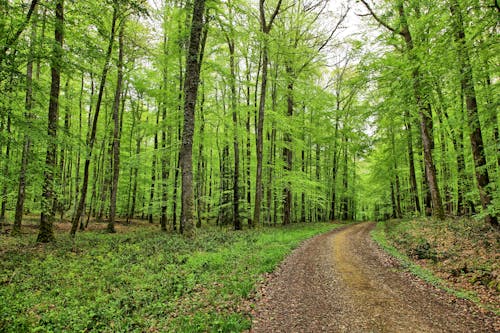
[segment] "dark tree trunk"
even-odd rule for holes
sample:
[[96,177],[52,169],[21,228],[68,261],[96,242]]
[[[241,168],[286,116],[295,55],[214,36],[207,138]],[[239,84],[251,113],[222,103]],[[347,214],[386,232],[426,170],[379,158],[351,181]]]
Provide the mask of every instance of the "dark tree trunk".
[[159,144],[158,137],[159,119],[160,111],[159,113],[160,108],[159,108],[156,115],[156,128],[154,136],[154,149],[152,161],[151,181],[150,190],[149,204],[148,213],[148,222],[152,224],[153,222],[153,213],[154,197],[156,181],[156,175],[157,169],[156,171],[157,161],[157,155]]
[[236,87],[236,71],[234,51],[235,51],[234,40],[228,38],[228,42],[230,53],[230,75],[231,103],[233,126],[233,147],[234,159],[233,182],[233,226],[235,230],[241,230],[242,228],[239,213],[239,171],[240,167],[239,150],[238,121]]
[[44,172],[44,179],[39,233],[37,238],[37,242],[51,242],[55,240],[53,229],[53,222],[54,212],[52,208],[52,202],[55,196],[53,187],[54,175],[57,159],[56,157],[57,153],[57,130],[59,103],[60,81],[62,61],[63,44],[64,0],[59,0],[56,2],[55,19],[55,41],[51,66],[51,85],[48,116],[48,139],[49,139],[46,156],[46,168]]
[[[286,225],[291,223],[291,214],[293,198],[291,185],[291,181],[287,181],[284,188],[283,193],[283,211],[283,224]],[[293,155],[292,148],[292,137],[291,133],[287,132],[284,135],[284,141],[285,146],[283,150],[284,168],[285,176],[289,177],[292,170]],[[286,115],[290,120],[293,116],[294,103],[293,94],[294,85],[293,78],[293,69],[287,64],[286,69],[287,76],[289,77],[289,81],[287,87],[287,110]]]
[[[7,122],[6,126],[7,134],[8,138],[7,139],[4,164],[3,171],[4,177],[8,177],[9,172],[11,144],[11,113],[10,105],[7,114]],[[5,181],[2,188],[2,198],[0,210],[0,223],[5,221],[7,201],[8,186],[8,182]],[[8,94],[10,95],[11,90]],[[12,84],[9,85],[12,87]]]
[[[160,222],[161,230],[166,232],[167,228],[167,215],[168,193],[168,183],[167,185],[169,174],[169,161],[167,157],[166,151],[167,145],[167,131],[165,127],[162,130],[161,144],[162,146],[161,169],[162,191],[161,209]],[[164,124],[167,120],[167,109],[166,105],[162,105],[162,118]]]
[[205,4],[205,0],[195,0],[193,10],[191,32],[186,63],[186,69],[184,85],[184,122],[180,155],[179,159],[182,172],[182,194],[181,217],[180,232],[190,237],[194,236],[194,206],[193,183],[192,160],[192,148],[194,132],[195,112],[196,102],[199,82],[200,68],[199,60],[201,37],[204,24],[203,19]]

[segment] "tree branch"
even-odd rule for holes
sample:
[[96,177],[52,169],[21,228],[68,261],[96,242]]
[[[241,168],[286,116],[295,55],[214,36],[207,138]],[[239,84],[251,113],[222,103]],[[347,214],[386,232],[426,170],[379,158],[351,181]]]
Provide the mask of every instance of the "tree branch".
[[282,0],[279,0],[277,5],[271,17],[268,26],[270,31],[270,28],[272,25],[276,17],[279,12],[281,6]]
[[370,13],[370,14],[376,21],[387,29],[394,33],[401,34],[401,32],[392,27],[386,22],[384,21],[375,13],[367,2],[366,0],[359,0],[363,3]]

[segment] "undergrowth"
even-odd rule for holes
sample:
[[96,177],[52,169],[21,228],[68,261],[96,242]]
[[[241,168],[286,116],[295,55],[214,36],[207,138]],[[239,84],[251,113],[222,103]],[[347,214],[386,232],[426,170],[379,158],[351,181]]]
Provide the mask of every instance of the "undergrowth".
[[497,232],[487,226],[481,221],[466,219],[439,221],[431,219],[414,219],[412,220],[394,220],[378,223],[376,227],[372,232],[372,236],[378,244],[394,257],[399,260],[402,266],[429,283],[447,291],[461,298],[469,299],[477,304],[500,315],[500,300],[499,296],[500,286],[500,238]]
[[91,232],[78,234],[76,243],[72,244],[67,235],[59,235],[55,245],[35,245],[34,235],[17,238],[1,236],[0,242],[3,248],[0,253],[0,332],[61,332],[65,331],[102,332],[237,332],[250,328],[249,308],[243,305],[265,272],[271,272],[282,259],[303,240],[331,229],[337,225],[324,223],[295,225],[285,228],[267,228],[238,232],[209,228],[199,231],[196,240],[189,240],[177,235],[167,234],[151,228],[136,228],[129,232],[114,234]]

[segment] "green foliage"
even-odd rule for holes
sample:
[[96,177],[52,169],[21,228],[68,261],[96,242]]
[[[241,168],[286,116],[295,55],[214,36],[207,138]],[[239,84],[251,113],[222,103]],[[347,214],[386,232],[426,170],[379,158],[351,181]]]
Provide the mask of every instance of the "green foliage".
[[284,257],[303,240],[319,233],[325,232],[337,226],[332,224],[300,224],[285,229],[271,228],[234,232],[218,228],[209,228],[199,231],[197,239],[193,242],[180,236],[160,233],[154,228],[143,227],[125,233],[112,235],[95,233],[81,233],[74,245],[66,238],[60,238],[56,244],[47,246],[33,246],[33,239],[14,239],[1,236],[2,245],[6,242],[6,249],[1,253],[0,276],[0,332],[38,331],[49,332],[72,331],[113,332],[141,332],[150,330],[186,332],[238,332],[249,328],[250,320],[248,310],[244,304],[265,272],[271,272]]

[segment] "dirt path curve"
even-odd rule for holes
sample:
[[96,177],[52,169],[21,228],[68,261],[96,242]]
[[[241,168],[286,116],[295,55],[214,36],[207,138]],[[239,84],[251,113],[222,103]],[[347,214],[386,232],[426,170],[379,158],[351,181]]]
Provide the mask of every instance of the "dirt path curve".
[[398,268],[396,262],[380,250],[370,237],[369,233],[374,223],[364,223],[349,226],[318,236],[307,241],[287,258],[261,289],[262,296],[256,305],[251,332],[434,332],[500,332],[500,320],[498,316],[482,313],[474,306],[466,301],[458,299],[434,288]]

